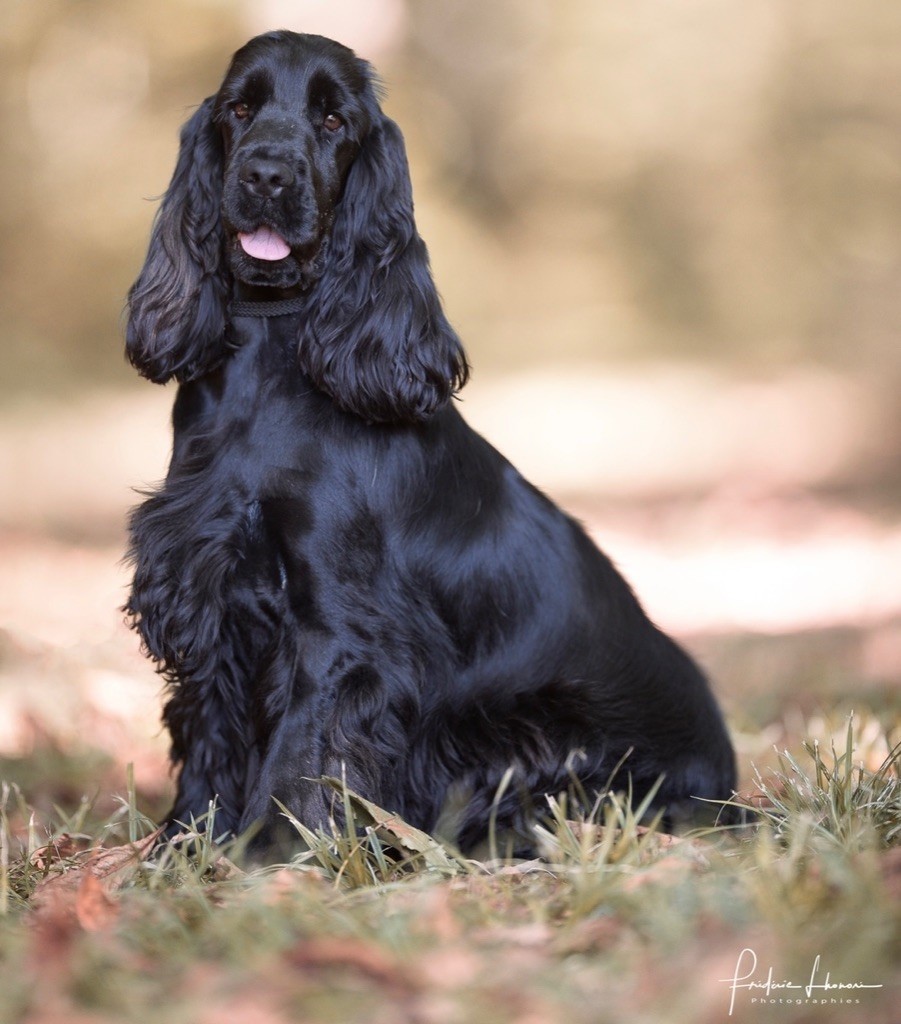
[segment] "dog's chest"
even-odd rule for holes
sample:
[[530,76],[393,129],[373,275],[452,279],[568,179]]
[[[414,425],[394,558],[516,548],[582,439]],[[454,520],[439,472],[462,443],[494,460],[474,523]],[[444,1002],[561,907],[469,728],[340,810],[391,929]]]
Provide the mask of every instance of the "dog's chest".
[[323,597],[369,586],[385,564],[389,516],[374,496],[383,491],[385,463],[362,422],[355,424],[291,366],[272,366],[273,355],[248,346],[218,375],[182,389],[176,404],[173,460],[161,500],[186,508],[181,531],[168,537],[178,550],[172,553],[184,579],[204,572],[203,562],[229,562],[228,581],[241,581],[251,575],[289,592],[298,611],[310,606],[312,589]]

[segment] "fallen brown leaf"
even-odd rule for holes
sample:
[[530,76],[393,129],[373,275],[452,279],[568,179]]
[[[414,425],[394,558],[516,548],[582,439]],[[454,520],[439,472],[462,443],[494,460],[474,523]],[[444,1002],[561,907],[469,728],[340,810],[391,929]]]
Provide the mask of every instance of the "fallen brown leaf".
[[120,908],[119,903],[112,899],[107,890],[107,886],[95,875],[89,871],[84,873],[75,897],[74,905],[76,918],[79,924],[85,931],[96,932],[107,930],[118,920]]
[[[397,815],[349,790],[348,796],[356,814],[358,824],[370,825],[381,840],[402,852],[418,854],[425,863],[448,874],[457,874],[458,867],[433,837],[409,824]],[[339,795],[345,795],[342,780],[324,775],[320,781],[332,787]]]
[[36,915],[49,914],[57,919],[66,914],[77,920],[77,899],[86,876],[105,881],[104,890],[109,894],[121,887],[125,880],[125,869],[138,863],[151,851],[163,830],[159,829],[138,842],[96,851],[85,863],[50,875],[39,882],[29,901],[30,910]]
[[30,863],[39,870],[46,871],[54,863],[71,858],[79,852],[79,842],[67,833],[63,833],[48,844],[35,850],[30,856]]
[[346,969],[357,972],[386,987],[408,990],[413,986],[406,970],[393,958],[374,945],[360,940],[322,937],[298,942],[286,955],[287,960],[298,968],[319,968]]
[[[144,838],[132,844],[127,844],[98,851],[85,866],[96,878],[108,878],[123,869],[139,862],[151,851],[162,834],[164,828],[159,828]],[[113,882],[112,888],[119,888],[124,881],[124,877]]]
[[213,862],[210,869],[210,875],[212,880],[217,882],[230,881],[245,877],[246,872],[224,855],[220,855]]

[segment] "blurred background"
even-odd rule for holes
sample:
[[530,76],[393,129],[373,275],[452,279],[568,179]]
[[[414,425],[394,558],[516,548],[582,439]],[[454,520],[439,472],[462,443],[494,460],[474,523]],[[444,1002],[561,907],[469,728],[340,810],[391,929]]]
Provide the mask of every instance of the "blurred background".
[[202,99],[215,91],[232,51],[254,33],[280,27],[332,35],[375,63],[389,91],[385,106],[407,135],[420,230],[430,247],[436,280],[476,370],[461,405],[465,416],[532,479],[579,517],[627,575],[658,622],[681,637],[712,673],[737,737],[744,772],[796,726],[852,709],[884,719],[898,716],[901,642],[901,9],[893,0],[681,0],[616,4],[585,0],[292,0],[5,0],[0,11],[0,339],[3,355],[0,432],[0,775],[57,801],[120,789],[128,760],[151,809],[166,802],[165,739],[159,733],[159,682],[120,620],[128,574],[121,565],[127,509],[165,471],[172,390],[140,382],[121,357],[123,299],[143,260],[153,211],[173,169],[179,126]]

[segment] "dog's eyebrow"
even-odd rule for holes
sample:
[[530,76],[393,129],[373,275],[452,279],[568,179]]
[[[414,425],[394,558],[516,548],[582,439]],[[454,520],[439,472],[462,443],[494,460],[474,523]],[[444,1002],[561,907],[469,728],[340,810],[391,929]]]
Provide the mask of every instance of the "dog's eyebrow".
[[340,81],[324,69],[318,69],[310,78],[308,89],[309,104],[326,107],[339,106],[349,98],[347,90]]
[[271,73],[268,68],[255,68],[243,76],[240,75],[226,82],[224,92],[227,99],[234,100],[240,99],[257,106],[261,105],[271,97],[274,85]]

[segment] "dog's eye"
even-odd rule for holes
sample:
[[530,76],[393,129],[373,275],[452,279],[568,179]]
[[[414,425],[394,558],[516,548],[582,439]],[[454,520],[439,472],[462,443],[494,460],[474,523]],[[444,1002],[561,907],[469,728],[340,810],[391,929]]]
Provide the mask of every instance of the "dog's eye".
[[251,115],[251,109],[249,105],[242,102],[238,102],[233,105],[232,112],[235,118],[239,120],[245,120]]
[[325,115],[322,122],[323,126],[330,132],[334,132],[341,128],[344,124],[343,120],[337,113],[332,112]]

